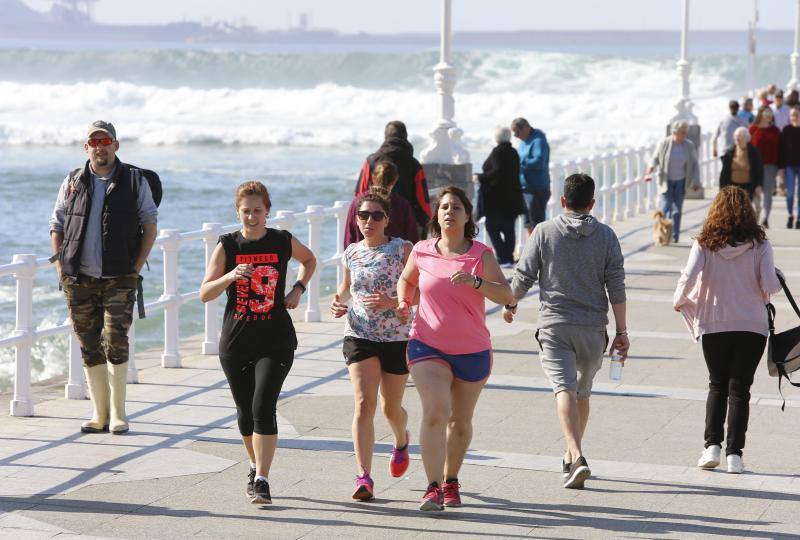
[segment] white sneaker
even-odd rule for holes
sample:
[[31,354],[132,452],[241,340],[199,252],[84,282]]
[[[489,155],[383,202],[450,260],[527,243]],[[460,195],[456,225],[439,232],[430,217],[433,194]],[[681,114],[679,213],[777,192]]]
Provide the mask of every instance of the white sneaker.
[[700,458],[698,459],[697,466],[704,469],[712,469],[717,467],[720,463],[721,447],[720,445],[712,445],[705,448],[702,453]]
[[742,457],[738,455],[734,454],[727,455],[727,472],[734,474],[739,474],[743,473],[745,468]]

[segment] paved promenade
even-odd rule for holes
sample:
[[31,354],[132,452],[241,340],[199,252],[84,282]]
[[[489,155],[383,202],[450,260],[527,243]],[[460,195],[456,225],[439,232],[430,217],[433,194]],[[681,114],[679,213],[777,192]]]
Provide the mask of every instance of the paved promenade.
[[[380,416],[376,421],[375,502],[358,503],[350,499],[355,466],[350,435],[352,396],[341,354],[342,323],[330,321],[297,324],[301,347],[279,405],[281,442],[270,478],[274,505],[261,507],[249,504],[243,495],[248,467],[238,435],[233,405],[217,358],[199,355],[198,339],[183,343],[183,369],[161,369],[157,350],[137,355],[141,383],[129,386],[130,435],[81,435],[78,424],[90,414],[90,403],[53,397],[36,404],[36,418],[0,417],[0,538],[104,537],[133,538],[236,537],[289,538],[399,538],[447,536],[481,538],[691,538],[710,537],[793,538],[800,536],[800,457],[800,391],[788,388],[786,412],[781,412],[776,383],[761,364],[755,381],[743,476],[693,467],[701,449],[707,376],[699,345],[691,342],[681,318],[671,310],[672,292],[709,201],[686,201],[682,243],[667,247],[653,247],[649,217],[640,217],[616,225],[626,258],[631,355],[620,384],[610,382],[606,365],[598,375],[584,450],[594,474],[583,492],[561,488],[560,457],[565,446],[555,415],[553,396],[541,370],[533,336],[538,306],[536,290],[523,301],[515,324],[505,325],[497,308],[490,311],[489,320],[495,350],[493,374],[476,410],[474,438],[460,477],[465,506],[432,516],[416,510],[426,483],[416,444],[421,403],[410,381],[405,403],[410,415],[413,460],[406,477],[395,479],[388,474],[389,428]],[[784,203],[778,198],[769,236],[776,247],[776,259],[800,297],[800,231],[786,231]],[[779,328],[799,324],[782,294],[776,297]],[[47,389],[35,388],[38,397],[52,395]]]

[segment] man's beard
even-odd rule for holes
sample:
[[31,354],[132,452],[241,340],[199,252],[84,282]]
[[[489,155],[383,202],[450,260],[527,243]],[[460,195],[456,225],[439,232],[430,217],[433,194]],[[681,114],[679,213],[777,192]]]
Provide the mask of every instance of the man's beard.
[[108,164],[109,160],[108,156],[102,157],[96,156],[94,161],[96,166],[105,166]]

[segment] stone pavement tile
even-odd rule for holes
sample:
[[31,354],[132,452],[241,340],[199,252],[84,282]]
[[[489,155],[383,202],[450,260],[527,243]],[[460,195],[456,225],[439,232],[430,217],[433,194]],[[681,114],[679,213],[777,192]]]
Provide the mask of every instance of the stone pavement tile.
[[41,504],[30,509],[18,512],[22,516],[51,525],[55,527],[75,533],[80,533],[101,536],[115,536],[114,534],[105,530],[106,525],[112,522],[122,514],[121,509],[114,509],[113,505],[102,509],[96,509],[88,505],[82,507],[76,506],[61,506]]
[[781,498],[774,495],[772,502],[758,518],[758,524],[754,524],[747,532],[747,538],[772,538],[779,539],[800,538],[800,521],[797,514],[797,509],[800,498],[793,496],[785,496]]

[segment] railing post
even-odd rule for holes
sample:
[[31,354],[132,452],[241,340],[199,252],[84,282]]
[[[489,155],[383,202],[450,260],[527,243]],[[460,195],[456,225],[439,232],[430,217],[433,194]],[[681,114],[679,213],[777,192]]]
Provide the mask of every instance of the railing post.
[[644,153],[645,149],[641,147],[634,151],[634,155],[637,165],[637,212],[642,213],[646,212],[649,208],[647,193],[648,187],[648,183],[643,180],[647,169],[646,160]]
[[605,223],[609,222],[609,215],[608,211],[609,207],[609,168],[609,154],[604,152],[600,157],[601,161],[602,180],[600,190],[602,204],[601,221]]
[[68,345],[69,349],[68,356],[68,380],[65,386],[65,398],[76,400],[86,399],[85,375],[82,368],[83,366],[82,356],[79,342],[72,326],[72,321],[68,318],[64,323],[70,325],[70,329],[68,339]]
[[321,225],[323,218],[322,212],[325,207],[318,205],[308,205],[305,211],[311,215],[307,218],[308,228],[308,247],[314,254],[317,259],[317,268],[308,284],[307,290],[308,294],[307,307],[305,314],[305,321],[310,322],[317,322],[321,320],[321,315],[319,306],[320,292],[320,275],[323,270],[320,247]]
[[546,205],[546,219],[551,219],[556,216],[557,209],[555,201],[554,202],[555,183],[557,180],[557,167],[550,163],[549,168],[549,174],[551,181],[551,196]]
[[598,178],[597,173],[597,160],[596,156],[592,155],[589,159],[589,174],[595,182],[595,205],[592,214],[597,215],[598,211],[602,205],[601,192],[600,193],[601,184]]
[[16,284],[16,314],[15,335],[24,337],[23,341],[17,343],[15,347],[15,363],[14,394],[10,406],[10,416],[32,416],[34,411],[31,390],[31,351],[33,343],[33,280],[36,269],[36,256],[31,254],[15,254],[12,259],[12,263],[23,263],[25,267],[15,272]]
[[180,298],[178,294],[178,252],[180,240],[180,231],[173,229],[162,229],[160,235],[163,240],[161,247],[164,259],[163,266],[164,291],[160,300],[166,301],[168,305],[164,306],[164,351],[162,355],[162,368],[181,368],[181,361],[179,347],[179,320]]
[[337,270],[337,277],[336,286],[343,281],[343,268],[341,262],[343,252],[347,214],[349,209],[350,202],[336,200],[333,206],[336,210],[336,223],[337,229],[335,255],[338,261],[336,268]]
[[636,195],[635,191],[637,187],[637,179],[634,174],[634,157],[633,150],[629,148],[624,151],[625,165],[625,193],[625,216],[628,218],[634,217],[636,213],[638,201],[636,199]]
[[[204,308],[204,340],[201,347],[201,351],[203,355],[216,355],[218,352],[219,328],[218,303],[216,298],[205,303]],[[208,268],[213,253],[216,247],[217,240],[221,232],[222,224],[213,222],[204,222],[201,230],[208,231],[203,239],[205,254],[205,267]]]
[[136,359],[135,355],[136,347],[136,318],[134,318],[128,333],[129,350],[128,359],[127,375],[126,376],[127,383],[134,384],[139,383],[138,372],[136,365]]
[[623,200],[624,192],[624,153],[615,150],[614,155],[615,166],[614,164],[615,176],[615,180],[613,186],[615,195],[614,198],[614,221],[616,222],[623,221],[625,217]]

